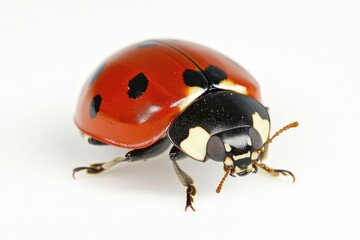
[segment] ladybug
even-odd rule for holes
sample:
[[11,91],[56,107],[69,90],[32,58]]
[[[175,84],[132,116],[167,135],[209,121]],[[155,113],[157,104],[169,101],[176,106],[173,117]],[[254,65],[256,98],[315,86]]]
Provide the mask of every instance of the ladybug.
[[77,171],[86,170],[90,174],[102,172],[121,162],[134,162],[155,157],[172,146],[169,156],[179,181],[186,189],[186,201],[185,212],[188,207],[194,210],[193,203],[196,190],[192,178],[179,167],[178,161],[188,157],[203,162],[209,159],[222,163],[225,174],[216,191],[220,192],[226,176],[244,176],[250,173],[256,173],[259,167],[274,175],[294,176],[290,171],[267,167],[262,161],[266,156],[268,145],[275,137],[285,130],[298,126],[297,122],[287,125],[270,138],[270,117],[267,108],[260,103],[260,91],[259,84],[245,69],[229,58],[220,53],[198,44],[176,40],[149,40],[132,45],[116,53],[104,62],[85,84],[81,92],[75,116],[75,122],[88,143],[96,145],[110,145],[131,149],[125,156],[116,158],[108,162],[94,164],[89,167],[78,167],[73,170],[73,176]]

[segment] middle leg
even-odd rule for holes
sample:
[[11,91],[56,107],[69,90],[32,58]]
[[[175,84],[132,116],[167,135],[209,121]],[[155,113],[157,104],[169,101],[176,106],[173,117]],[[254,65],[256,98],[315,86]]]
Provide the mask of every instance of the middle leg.
[[174,169],[177,176],[179,180],[184,187],[186,187],[186,199],[185,212],[189,206],[193,211],[195,211],[194,207],[192,205],[196,192],[196,188],[195,188],[193,179],[185,172],[180,168],[177,162],[179,160],[183,159],[187,157],[188,156],[181,151],[181,150],[174,146],[170,151],[169,155],[171,160],[172,160]]

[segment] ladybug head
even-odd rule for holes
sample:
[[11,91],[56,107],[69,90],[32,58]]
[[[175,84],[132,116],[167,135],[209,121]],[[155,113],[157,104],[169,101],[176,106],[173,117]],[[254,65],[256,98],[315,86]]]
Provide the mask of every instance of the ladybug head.
[[[244,176],[251,172],[256,174],[258,165],[266,170],[270,168],[260,162],[266,157],[268,149],[268,144],[271,143],[274,138],[284,131],[298,126],[298,122],[294,122],[287,125],[274,134],[272,137],[263,142],[259,132],[254,127],[239,127],[220,132],[211,136],[207,144],[207,156],[212,159],[219,162],[223,161],[224,165],[225,174],[215,192],[219,193],[226,178],[230,173],[233,177],[233,172],[240,176]],[[294,175],[290,171],[273,169],[271,170],[286,176],[291,175],[295,181]]]
[[240,176],[244,176],[250,173],[256,173],[257,169],[256,165],[253,162],[263,156],[263,154],[259,154],[259,149],[263,147],[263,142],[261,136],[258,131],[254,128],[250,127],[240,127],[224,131],[211,136],[207,144],[207,156],[215,161],[224,162],[224,169],[230,169],[231,173],[235,173]]

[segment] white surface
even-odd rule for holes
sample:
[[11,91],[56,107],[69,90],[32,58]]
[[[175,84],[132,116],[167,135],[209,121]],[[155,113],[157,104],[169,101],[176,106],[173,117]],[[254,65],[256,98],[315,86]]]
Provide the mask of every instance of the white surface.
[[[359,140],[360,20],[359,1],[175,1],[1,1],[0,6],[0,111],[0,167],[0,239],[191,239],[196,237],[204,239],[359,239],[360,213]],[[263,102],[270,107],[273,132],[293,120],[299,120],[300,127],[287,132],[273,142],[267,165],[291,170],[297,175],[297,182],[293,185],[287,180],[277,180],[261,172],[247,177],[227,180],[220,195],[215,193],[215,189],[223,174],[222,166],[212,161],[205,164],[187,160],[180,164],[195,179],[198,190],[195,205],[197,212],[184,212],[184,189],[178,182],[166,154],[159,158],[144,163],[124,164],[97,177],[79,174],[75,182],[71,177],[71,171],[75,167],[112,159],[126,152],[115,148],[90,146],[83,143],[72,120],[79,91],[85,80],[100,62],[115,51],[137,41],[159,37],[179,38],[197,42],[221,51],[241,64],[254,75],[262,86]]]

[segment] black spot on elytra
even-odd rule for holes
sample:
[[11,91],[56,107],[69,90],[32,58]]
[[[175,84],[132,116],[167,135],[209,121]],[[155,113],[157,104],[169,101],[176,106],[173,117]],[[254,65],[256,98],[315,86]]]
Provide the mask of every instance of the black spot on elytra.
[[215,66],[211,65],[209,65],[205,70],[205,74],[207,78],[210,82],[212,84],[218,84],[222,81],[228,78],[225,72],[219,68]]
[[183,73],[182,77],[184,82],[187,86],[191,87],[198,86],[196,87],[206,88],[207,86],[207,82],[204,78],[202,74],[198,71],[189,69],[186,69]]
[[155,47],[158,46],[158,43],[153,41],[147,41],[140,43],[136,46],[139,48]]
[[129,97],[135,99],[139,98],[145,91],[147,88],[149,80],[146,77],[143,73],[139,73],[139,74],[129,81],[128,88],[128,92],[127,92]]
[[97,96],[94,96],[91,102],[90,107],[90,116],[91,118],[95,118],[97,114],[98,110],[99,111],[102,100],[102,99],[100,95],[95,95]]

